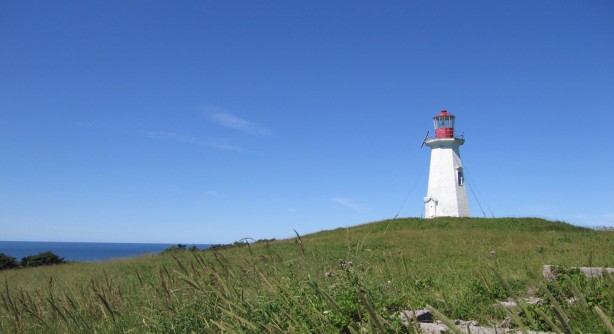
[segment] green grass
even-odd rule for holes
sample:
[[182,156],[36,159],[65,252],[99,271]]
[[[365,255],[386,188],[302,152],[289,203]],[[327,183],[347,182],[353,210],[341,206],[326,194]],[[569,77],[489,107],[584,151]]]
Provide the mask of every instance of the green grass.
[[[253,243],[248,247],[232,247],[217,251],[183,252],[99,263],[72,263],[57,266],[0,271],[0,332],[55,333],[236,333],[282,332],[299,333],[359,333],[361,326],[376,332],[405,333],[417,330],[400,324],[399,312],[406,309],[419,309],[430,305],[448,318],[478,320],[484,324],[498,324],[506,317],[516,318],[516,310],[510,314],[492,305],[498,300],[514,296],[525,297],[531,292],[547,299],[546,305],[524,307],[516,325],[531,329],[550,330],[569,327],[573,332],[608,332],[607,322],[614,317],[614,282],[607,278],[587,281],[574,271],[566,271],[559,282],[547,283],[541,277],[542,265],[614,267],[614,232],[585,229],[558,222],[526,218],[477,219],[442,218],[433,220],[413,219],[398,219],[316,233],[286,240]],[[584,299],[588,305],[566,303],[575,293],[578,300]],[[339,259],[353,262],[352,268],[340,268]]]

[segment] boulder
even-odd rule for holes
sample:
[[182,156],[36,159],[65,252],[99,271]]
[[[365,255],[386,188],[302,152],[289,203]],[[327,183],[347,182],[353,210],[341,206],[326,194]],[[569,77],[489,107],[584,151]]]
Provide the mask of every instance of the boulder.
[[418,322],[433,322],[433,316],[431,312],[427,309],[424,309],[420,310],[405,310],[401,315],[402,319],[405,324],[408,324],[415,319]]
[[[600,277],[603,275],[604,270],[608,271],[609,273],[614,275],[614,268],[592,267],[569,267],[569,269],[579,269],[587,278]],[[544,265],[543,270],[543,276],[547,281],[552,282],[556,280],[556,275],[553,271],[553,268],[558,267],[553,265]]]

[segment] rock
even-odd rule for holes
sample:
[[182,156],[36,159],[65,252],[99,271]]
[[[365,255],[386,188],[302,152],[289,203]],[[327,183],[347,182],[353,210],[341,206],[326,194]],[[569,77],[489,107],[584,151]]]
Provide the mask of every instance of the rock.
[[503,328],[511,328],[512,326],[513,321],[511,317],[506,317],[499,325],[498,327]]
[[[497,304],[509,309],[509,308],[513,308],[518,307],[517,303],[513,300],[509,299],[505,301],[500,301],[496,304],[493,305],[496,306]],[[530,297],[528,298],[522,298],[522,300],[525,304],[538,305],[542,304],[543,299],[534,297]]]
[[[461,324],[457,327],[464,333],[470,334],[500,334],[505,333],[509,334],[513,333],[515,334],[519,334],[522,332],[516,329],[512,330],[508,329],[503,329],[499,327],[472,326],[471,326]],[[448,333],[452,331],[446,326],[441,324],[431,323],[420,323],[420,328],[424,334],[433,334]],[[545,332],[527,331],[527,334],[546,334]]]
[[420,328],[423,333],[428,334],[437,334],[444,333],[448,330],[447,326],[433,323],[420,323]]
[[539,289],[536,287],[528,287],[527,290],[527,295],[530,297],[536,297],[538,295]]
[[423,309],[421,310],[408,310],[404,311],[401,315],[402,318],[404,323],[407,324],[415,319],[419,322],[433,322],[433,317],[431,312],[427,309]]
[[552,265],[544,265],[543,270],[543,276],[547,281],[551,282],[555,281],[556,277],[552,271]]
[[[614,268],[592,267],[569,267],[569,269],[579,269],[587,278],[600,277],[603,275],[604,270],[608,271],[610,274],[614,274]],[[544,265],[543,272],[543,276],[547,281],[552,282],[556,280],[556,276],[552,269],[557,266],[549,265]]]
[[508,300],[504,301],[499,301],[495,304],[492,306],[496,306],[497,304],[509,309],[510,308],[514,308],[518,306],[516,302],[512,300]]
[[[407,310],[402,313],[401,317],[405,325],[410,325],[413,321],[413,319],[417,319],[418,323],[414,323],[414,325],[419,326],[422,333],[429,334],[438,334],[451,332],[451,330],[440,320],[433,321],[433,317],[429,310],[423,309],[425,310]],[[463,320],[454,320],[454,324],[464,333],[471,334],[496,334],[509,333],[519,334],[522,332],[517,329],[510,329],[512,320],[508,318],[501,325],[494,327],[480,326],[479,322],[474,320],[465,321]],[[544,332],[528,331],[527,334],[548,334]]]
[[580,270],[584,273],[586,277],[590,278],[603,276],[603,271],[606,270],[611,274],[614,274],[614,268],[591,267],[579,267]]

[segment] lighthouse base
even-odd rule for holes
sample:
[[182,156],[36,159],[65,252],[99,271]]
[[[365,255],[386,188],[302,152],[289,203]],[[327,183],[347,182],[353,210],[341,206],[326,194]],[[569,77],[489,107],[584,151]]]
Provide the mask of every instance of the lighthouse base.
[[431,219],[429,218],[444,217],[469,217],[469,211],[462,212],[456,208],[451,208],[447,207],[439,206],[439,201],[432,197],[424,197],[424,211],[425,213],[424,218]]
[[446,217],[466,217],[470,216],[469,207],[465,185],[464,173],[460,157],[459,147],[463,142],[456,139],[450,140],[433,140],[426,143],[431,149],[431,157],[427,195],[424,198],[424,208],[425,218]]

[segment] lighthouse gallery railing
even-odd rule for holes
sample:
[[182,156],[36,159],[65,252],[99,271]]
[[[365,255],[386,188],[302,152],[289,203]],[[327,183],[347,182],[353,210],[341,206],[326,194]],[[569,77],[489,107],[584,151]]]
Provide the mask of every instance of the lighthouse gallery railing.
[[[465,139],[464,136],[464,132],[460,131],[454,131],[453,133],[453,137],[451,138],[461,139]],[[430,131],[427,135],[425,140],[438,139],[435,134],[436,133],[432,133],[431,135]]]

